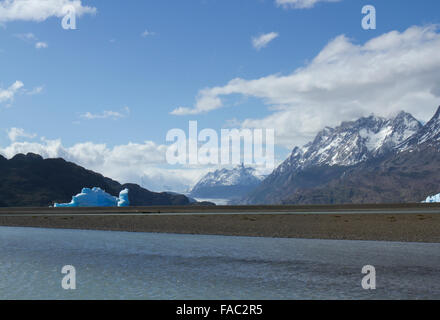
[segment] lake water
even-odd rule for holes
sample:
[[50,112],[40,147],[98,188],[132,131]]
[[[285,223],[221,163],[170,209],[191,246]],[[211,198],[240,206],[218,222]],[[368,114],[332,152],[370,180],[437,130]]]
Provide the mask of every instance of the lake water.
[[[137,233],[0,227],[0,299],[384,299],[440,299],[440,244],[287,239]],[[361,270],[364,265],[375,265],[377,276],[377,290],[364,290],[361,286],[362,275]],[[76,270],[76,290],[64,290],[61,286],[62,277],[61,268],[65,265],[73,265]]]
[[205,201],[215,203],[215,204],[220,206],[223,205],[229,205],[227,204],[231,201],[229,199],[225,199],[211,198],[194,198],[195,200],[199,202],[203,202]]

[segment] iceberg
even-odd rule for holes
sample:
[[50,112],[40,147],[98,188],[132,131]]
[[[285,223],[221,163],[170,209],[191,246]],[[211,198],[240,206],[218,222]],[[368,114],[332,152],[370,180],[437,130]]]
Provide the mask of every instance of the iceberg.
[[67,207],[125,207],[129,206],[128,189],[122,190],[119,195],[119,198],[111,195],[107,193],[99,187],[95,187],[91,189],[89,188],[83,188],[80,194],[73,196],[71,202],[62,204],[55,203],[53,207],[60,207],[58,208]]
[[128,195],[129,189],[125,189],[120,192],[118,201],[117,206],[120,207],[128,207],[129,205],[129,200]]
[[429,196],[427,197],[425,201],[421,202],[424,203],[440,203],[440,194],[435,194],[437,195]]

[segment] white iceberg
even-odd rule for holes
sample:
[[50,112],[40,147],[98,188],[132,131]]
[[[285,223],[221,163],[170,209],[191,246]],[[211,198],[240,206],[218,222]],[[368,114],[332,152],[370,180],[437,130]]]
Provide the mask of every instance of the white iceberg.
[[118,201],[117,206],[120,207],[128,207],[129,205],[129,200],[128,195],[129,189],[125,189],[120,192]]
[[107,193],[99,187],[91,188],[83,188],[80,194],[72,197],[72,201],[69,203],[61,204],[55,203],[53,207],[124,207],[129,206],[129,202],[128,195],[129,190],[125,189],[120,192],[119,197],[115,197]]
[[440,203],[440,194],[435,194],[437,195],[429,196],[427,197],[425,201],[422,202],[425,203]]

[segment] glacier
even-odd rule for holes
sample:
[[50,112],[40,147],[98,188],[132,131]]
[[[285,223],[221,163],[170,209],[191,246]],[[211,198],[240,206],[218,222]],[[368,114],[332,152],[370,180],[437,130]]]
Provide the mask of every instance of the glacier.
[[435,194],[437,195],[429,196],[427,197],[425,201],[422,202],[425,203],[440,203],[440,194]]
[[107,193],[99,187],[95,187],[91,189],[89,188],[83,188],[80,194],[73,196],[71,202],[62,204],[55,203],[53,207],[60,207],[58,208],[67,207],[125,207],[129,206],[128,189],[122,190],[119,195],[119,198],[111,195]]

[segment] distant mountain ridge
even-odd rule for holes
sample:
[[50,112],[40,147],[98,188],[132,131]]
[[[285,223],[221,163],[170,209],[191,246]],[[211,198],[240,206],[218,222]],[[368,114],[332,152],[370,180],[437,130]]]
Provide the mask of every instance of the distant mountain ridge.
[[[417,165],[417,158],[422,159],[429,164],[425,169],[432,175],[430,180],[436,181],[437,174],[430,166],[438,160],[426,157],[439,156],[438,149],[433,153],[431,149],[425,154],[419,154],[427,151],[427,146],[437,145],[440,140],[440,106],[433,118],[424,126],[410,114],[403,111],[390,119],[374,116],[360,118],[355,121],[345,122],[335,128],[326,128],[317,134],[315,139],[301,148],[296,147],[285,161],[254,190],[241,199],[241,204],[312,204],[384,202],[421,201],[426,195],[418,200],[419,196],[424,194],[428,188],[435,188],[433,183],[422,188],[420,178],[425,175],[414,174],[413,184],[419,186],[420,192],[413,190],[411,195],[406,187],[398,184],[405,179],[399,179],[397,172],[403,176],[418,172],[418,168],[412,167]],[[388,192],[386,185],[396,188],[395,192]],[[406,168],[395,166],[400,159]],[[376,176],[372,168],[381,173],[382,177]],[[373,188],[381,191],[373,192]],[[364,175],[369,171],[371,175]],[[408,179],[404,183],[411,183]],[[382,181],[387,177],[388,181]]]
[[[206,174],[193,188],[189,196],[197,198],[232,199],[233,203],[248,204],[317,204],[419,202],[433,194],[440,193],[440,106],[430,121],[423,125],[410,114],[403,111],[389,119],[375,116],[363,117],[355,121],[344,122],[335,128],[325,128],[317,134],[314,140],[302,147],[295,147],[289,157],[264,180],[256,174],[254,169],[242,165],[231,169],[222,169]],[[61,159],[44,159],[40,156],[30,153],[26,155],[19,154],[8,160],[0,155],[0,206],[48,206],[56,202],[62,203],[67,202],[84,187],[99,187],[115,196],[124,188],[130,189],[130,203],[134,206],[163,205],[186,205],[194,202],[185,196],[168,192],[158,193],[152,192],[134,184],[123,184]]]
[[190,193],[190,197],[203,198],[232,199],[239,198],[247,193],[257,186],[261,182],[262,178],[256,175],[255,169],[250,167],[245,167],[244,164],[230,169],[224,168],[208,173],[200,179],[198,183],[193,187]]
[[99,187],[112,195],[117,196],[121,190],[128,188],[130,205],[135,206],[166,205],[188,205],[190,202],[186,196],[166,193],[154,193],[135,184],[122,184],[95,172],[91,171],[60,158],[56,159],[44,159],[40,156],[32,153],[25,154],[18,154],[9,160],[0,155],[0,207],[34,207],[51,206],[54,202],[63,203],[71,202],[72,196],[79,193],[83,187]]
[[388,152],[414,134],[419,131],[422,127],[421,123],[410,114],[402,111],[395,117],[390,119],[374,116],[364,117],[354,121],[344,122],[339,126],[335,128],[327,127],[318,133],[314,140],[300,148],[296,147],[289,158],[275,170],[275,173],[281,173],[287,169],[293,170],[322,165],[335,166],[351,166],[384,153]]

